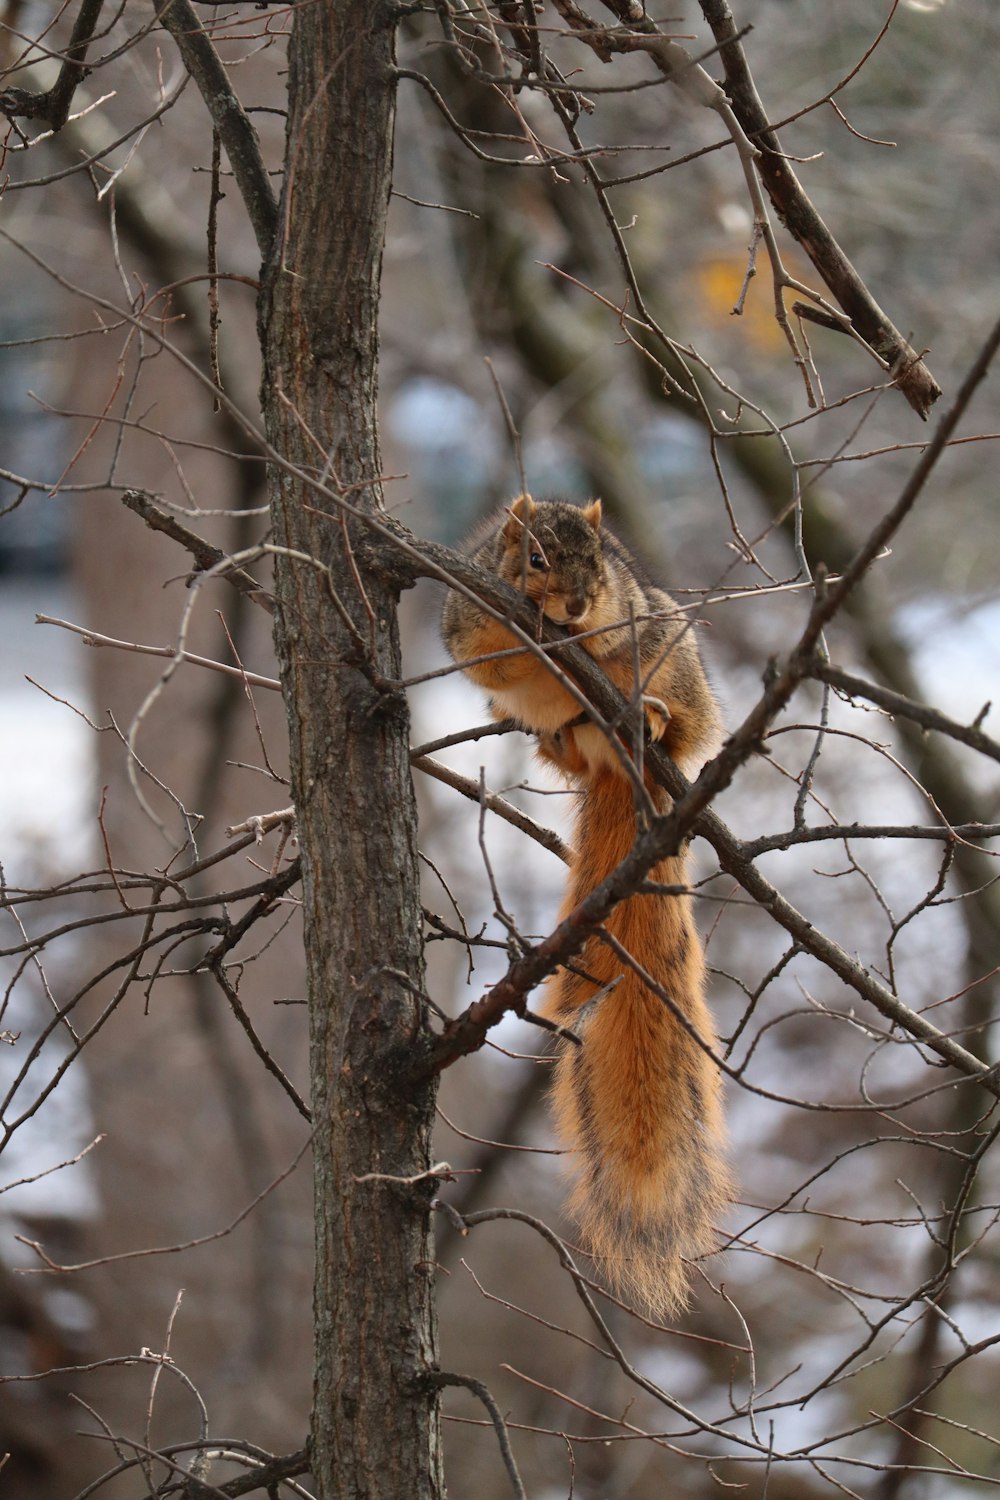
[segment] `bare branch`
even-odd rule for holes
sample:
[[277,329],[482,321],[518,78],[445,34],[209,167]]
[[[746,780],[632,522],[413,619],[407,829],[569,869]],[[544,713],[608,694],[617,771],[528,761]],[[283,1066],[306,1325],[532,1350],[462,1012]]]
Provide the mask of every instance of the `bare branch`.
[[10,116],[45,119],[54,131],[59,131],[67,121],[76,89],[87,75],[86,57],[102,11],[104,0],[81,0],[67,48],[62,57],[62,64],[55,83],[46,91],[33,94],[23,89],[11,87],[0,91],[0,111]]
[[227,73],[209,36],[189,0],[168,0],[159,11],[159,21],[173,36],[186,66],[201,92],[230,162],[252,225],[262,259],[266,259],[271,247],[277,219],[277,202],[261,156],[258,138],[254,127],[230,83]]
[[727,0],[700,0],[701,9],[719,44],[726,73],[726,86],[735,112],[746,133],[762,151],[756,164],[781,220],[800,243],[860,335],[894,373],[894,381],[918,415],[925,418],[942,391],[922,359],[882,311],[807,196],[774,135],[752,77]]

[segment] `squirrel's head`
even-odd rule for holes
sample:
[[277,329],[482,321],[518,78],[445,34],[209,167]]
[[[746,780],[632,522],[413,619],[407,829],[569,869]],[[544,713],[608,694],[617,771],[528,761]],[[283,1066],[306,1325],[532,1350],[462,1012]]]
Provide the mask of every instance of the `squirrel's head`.
[[530,495],[522,494],[512,503],[502,531],[503,549],[499,572],[505,580],[536,601],[548,619],[577,631],[585,629],[587,617],[606,584],[606,571],[601,532],[602,507],[599,498],[583,509],[561,501],[534,501]]

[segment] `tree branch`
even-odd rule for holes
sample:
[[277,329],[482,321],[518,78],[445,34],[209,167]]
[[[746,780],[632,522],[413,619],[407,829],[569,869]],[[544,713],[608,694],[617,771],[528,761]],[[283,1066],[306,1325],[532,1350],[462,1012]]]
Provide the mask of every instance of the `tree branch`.
[[570,856],[567,846],[554,831],[544,827],[497,793],[482,792],[479,783],[442,764],[428,755],[411,756],[411,765],[459,792],[468,799],[484,806],[524,833],[565,862],[569,862]]
[[48,90],[36,93],[13,87],[0,92],[0,111],[9,116],[45,119],[54,132],[58,132],[66,123],[75,91],[87,75],[85,60],[103,5],[103,0],[82,0],[55,84]]
[[427,1376],[429,1383],[440,1388],[454,1386],[469,1389],[483,1404],[487,1410],[497,1436],[502,1458],[517,1500],[528,1500],[515,1461],[503,1415],[495,1399],[485,1384],[471,1377],[443,1371],[432,1371]]
[[187,69],[200,90],[231,164],[236,181],[248,213],[262,259],[267,259],[277,220],[277,202],[261,154],[257,133],[230,84],[227,72],[209,36],[188,0],[169,0],[160,13],[161,24],[172,35]]
[[809,199],[778,143],[753,80],[727,0],[700,0],[701,10],[719,44],[726,73],[726,89],[743,130],[762,151],[756,166],[780,218],[802,247],[860,335],[894,372],[897,386],[918,415],[925,418],[942,391],[927,366],[879,306]]
[[[150,529],[168,535],[188,550],[194,558],[199,570],[205,572],[216,569],[225,563],[227,554],[185,526],[168,512],[155,504],[151,496],[143,491],[130,489],[123,492],[121,499],[124,504],[142,518]],[[271,594],[240,567],[230,567],[218,573],[254,603],[273,615],[273,600]]]
[[[870,682],[827,662],[816,661],[810,671],[810,676],[828,684],[848,696],[864,698],[880,707],[891,715],[904,717],[926,730],[936,731],[967,745],[993,760],[1000,761],[1000,743],[981,731],[977,724],[961,725],[936,709],[914,701],[900,693]],[[985,717],[985,711],[991,706],[987,702],[979,718]]]

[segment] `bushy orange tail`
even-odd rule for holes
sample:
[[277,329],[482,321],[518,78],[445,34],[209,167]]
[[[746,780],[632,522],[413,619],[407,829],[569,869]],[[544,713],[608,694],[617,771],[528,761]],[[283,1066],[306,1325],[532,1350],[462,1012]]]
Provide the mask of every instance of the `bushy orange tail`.
[[[559,1133],[577,1156],[578,1176],[570,1204],[599,1272],[611,1285],[662,1317],[677,1312],[688,1300],[685,1261],[713,1248],[716,1222],[731,1193],[723,1152],[723,1128],[718,1070],[672,1009],[606,942],[594,937],[573,963],[577,972],[561,971],[550,985],[544,1008],[549,1016],[577,1032],[583,1046],[566,1044],[555,1071],[553,1102]],[[635,895],[616,907],[605,928],[660,988],[707,1046],[717,1041],[704,996],[704,960],[687,896]],[[565,910],[573,910],[621,860],[631,847],[634,819],[629,782],[610,770],[588,781],[575,842],[577,849]],[[686,859],[678,855],[652,868],[648,879],[660,884],[685,884]],[[614,988],[600,997],[601,988],[618,979]]]

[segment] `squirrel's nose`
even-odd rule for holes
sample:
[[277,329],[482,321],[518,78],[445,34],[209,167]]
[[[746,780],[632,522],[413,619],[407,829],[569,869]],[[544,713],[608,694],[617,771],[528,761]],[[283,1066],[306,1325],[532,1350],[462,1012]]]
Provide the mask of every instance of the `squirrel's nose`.
[[566,608],[567,618],[573,621],[578,621],[586,614],[588,607],[588,601],[585,595],[569,596],[566,601]]

